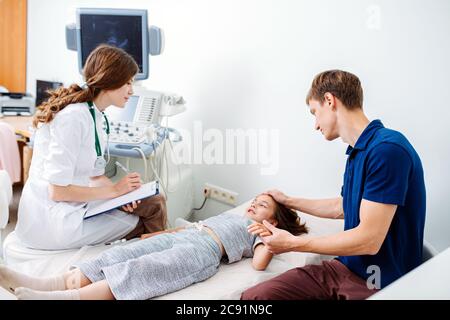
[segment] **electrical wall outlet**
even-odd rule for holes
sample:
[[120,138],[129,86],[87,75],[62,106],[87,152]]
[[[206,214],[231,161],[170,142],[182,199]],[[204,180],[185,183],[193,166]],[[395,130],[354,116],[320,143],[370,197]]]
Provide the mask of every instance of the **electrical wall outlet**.
[[205,197],[213,199],[227,204],[235,206],[237,202],[237,199],[238,193],[218,186],[213,185],[209,183],[205,183],[204,191]]

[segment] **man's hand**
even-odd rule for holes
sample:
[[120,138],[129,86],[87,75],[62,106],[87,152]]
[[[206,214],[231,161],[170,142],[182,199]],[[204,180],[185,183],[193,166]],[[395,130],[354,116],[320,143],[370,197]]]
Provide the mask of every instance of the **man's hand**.
[[274,189],[273,190],[269,190],[263,193],[264,194],[272,196],[275,201],[284,205],[287,206],[287,204],[288,196],[282,192],[278,190]]
[[139,201],[134,201],[131,203],[127,204],[123,206],[122,205],[122,210],[126,212],[131,213],[136,209],[141,202],[141,200],[137,200]]
[[263,242],[268,250],[273,253],[277,254],[290,251],[294,248],[294,244],[297,238],[286,230],[279,229],[274,226],[265,220],[264,219],[263,223],[265,227],[269,230],[272,235],[268,236],[262,237]]

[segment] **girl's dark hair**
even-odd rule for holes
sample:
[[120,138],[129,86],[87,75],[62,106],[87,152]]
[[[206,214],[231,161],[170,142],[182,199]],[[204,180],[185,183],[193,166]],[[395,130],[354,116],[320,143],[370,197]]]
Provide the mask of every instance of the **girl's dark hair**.
[[70,104],[77,103],[82,103],[90,101],[97,97],[102,90],[114,90],[121,87],[134,77],[139,70],[139,68],[133,57],[121,49],[105,44],[99,46],[91,52],[86,61],[83,73],[87,88],[83,89],[77,84],[73,84],[67,88],[61,87],[53,91],[48,91],[50,97],[39,106],[33,120],[34,127],[37,127],[39,123],[47,123],[51,122],[56,114]]
[[305,223],[301,224],[300,219],[296,211],[288,208],[274,199],[275,207],[275,214],[274,218],[278,223],[276,227],[287,231],[294,235],[299,235],[303,234],[308,233],[308,229]]

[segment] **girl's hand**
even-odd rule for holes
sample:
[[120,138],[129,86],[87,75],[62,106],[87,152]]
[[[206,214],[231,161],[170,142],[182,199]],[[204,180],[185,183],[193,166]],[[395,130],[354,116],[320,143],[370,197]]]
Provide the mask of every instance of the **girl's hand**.
[[265,220],[263,222],[264,226],[268,228],[273,235],[261,238],[264,244],[268,251],[274,254],[284,253],[292,250],[298,243],[295,242],[295,239],[302,240],[302,242],[305,242],[306,237],[297,237],[285,230],[279,229],[274,226]]
[[252,235],[256,235],[262,237],[264,237],[272,235],[272,232],[264,225],[260,223],[256,222],[253,223],[247,227],[248,232],[252,234]]
[[134,201],[133,202],[126,205],[122,206],[122,210],[126,212],[131,213],[136,209],[141,202],[141,200],[136,201],[138,202]]

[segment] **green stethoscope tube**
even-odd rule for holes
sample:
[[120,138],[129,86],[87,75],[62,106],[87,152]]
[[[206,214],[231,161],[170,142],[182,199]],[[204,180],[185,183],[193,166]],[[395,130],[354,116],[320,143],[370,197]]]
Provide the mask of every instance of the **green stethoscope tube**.
[[[95,147],[97,155],[97,157],[101,157],[102,156],[102,152],[99,138],[96,125],[96,120],[94,106],[93,102],[89,101],[87,103],[89,107],[89,110],[93,119],[94,123],[95,139]],[[109,135],[110,133],[110,129],[109,122],[104,112],[102,112],[102,114],[105,120],[106,124],[106,134]]]

